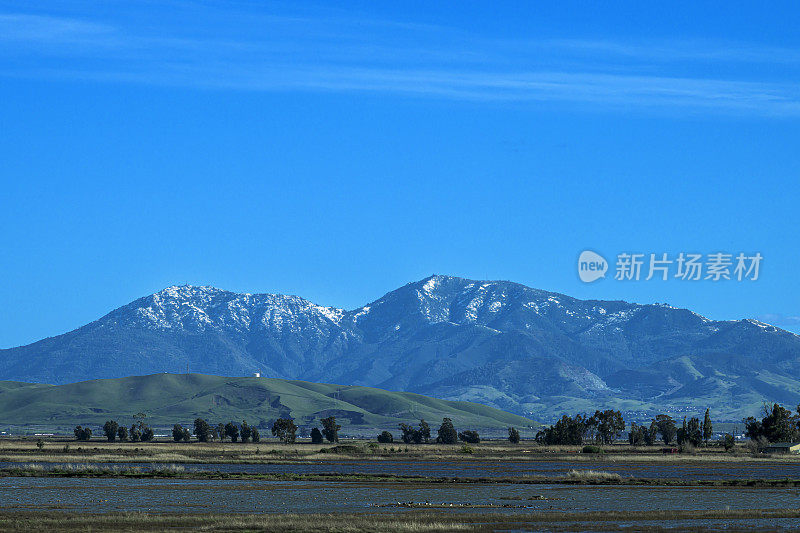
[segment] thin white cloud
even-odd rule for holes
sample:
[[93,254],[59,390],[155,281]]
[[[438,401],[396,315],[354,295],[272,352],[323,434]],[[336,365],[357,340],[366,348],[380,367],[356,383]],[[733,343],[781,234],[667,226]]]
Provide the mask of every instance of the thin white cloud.
[[[387,23],[399,34],[388,37],[379,32],[363,35],[358,31],[379,26],[376,22],[338,21],[332,27],[327,20],[273,17],[260,20],[257,31],[243,31],[237,35],[134,33],[128,28],[81,19],[19,14],[0,14],[0,74],[5,76],[49,78],[256,91],[283,91],[290,90],[394,93],[461,100],[576,103],[596,108],[677,109],[777,116],[800,115],[800,91],[792,76],[768,82],[737,78],[721,79],[670,71],[669,64],[688,60],[699,61],[735,60],[786,62],[797,56],[794,52],[749,46],[741,54],[709,45],[701,47],[685,43],[636,44],[601,41],[564,40],[520,43],[488,40],[430,27]],[[656,69],[618,62],[621,55],[665,62]],[[565,60],[564,51],[581,52]]]
[[555,39],[533,44],[588,55],[600,55],[608,57],[620,57],[634,59],[652,60],[671,63],[681,61],[742,63],[791,64],[800,64],[800,50],[771,46],[757,46],[743,43],[731,42],[721,43],[697,40],[674,41],[652,40],[645,43],[618,42],[603,40]]
[[781,314],[769,313],[757,317],[757,320],[766,323],[778,326],[800,326],[800,316],[789,316]]
[[86,41],[96,43],[114,34],[116,29],[112,26],[70,18],[20,14],[0,14],[0,42],[7,42],[51,44],[66,44]]

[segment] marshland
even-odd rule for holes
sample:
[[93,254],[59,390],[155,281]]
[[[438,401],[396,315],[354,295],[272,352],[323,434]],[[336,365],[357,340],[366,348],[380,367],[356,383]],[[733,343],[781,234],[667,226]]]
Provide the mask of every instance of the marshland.
[[44,528],[83,531],[94,529],[113,531],[177,528],[223,531],[278,530],[345,531],[429,531],[510,529],[563,531],[614,530],[632,527],[667,530],[766,527],[790,527],[800,516],[800,456],[763,454],[741,444],[728,451],[712,444],[685,453],[665,454],[663,447],[635,447],[625,444],[606,445],[589,453],[581,446],[546,446],[525,439],[516,445],[506,441],[483,441],[469,446],[434,444],[413,445],[357,440],[320,444],[305,442],[286,444],[269,439],[258,443],[110,442],[93,439],[87,442],[55,438],[0,439],[0,528],[6,530]]

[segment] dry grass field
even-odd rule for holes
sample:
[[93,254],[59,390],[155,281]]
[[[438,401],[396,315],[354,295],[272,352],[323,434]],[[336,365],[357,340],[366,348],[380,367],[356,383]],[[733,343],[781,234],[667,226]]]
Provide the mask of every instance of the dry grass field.
[[0,462],[62,462],[79,463],[118,462],[188,464],[201,464],[206,463],[233,464],[294,463],[349,459],[376,461],[411,459],[418,461],[495,461],[578,461],[601,462],[626,461],[669,463],[721,462],[800,461],[799,455],[771,455],[756,453],[741,445],[728,453],[720,446],[699,447],[691,453],[664,454],[661,447],[632,447],[626,444],[604,445],[602,454],[581,453],[582,446],[542,446],[528,440],[515,445],[505,441],[485,441],[467,446],[460,445],[423,444],[419,445],[398,443],[384,444],[363,440],[344,440],[337,444],[312,444],[308,442],[284,444],[271,439],[256,443],[177,443],[165,440],[144,443],[114,442],[98,439],[87,442],[62,439],[43,439],[39,448],[36,437],[19,439],[0,439]]
[[[725,531],[746,530],[731,525],[731,521],[757,520],[770,522],[779,519],[800,519],[800,509],[748,509],[744,510],[693,510],[569,513],[558,512],[499,514],[475,513],[446,514],[434,511],[406,511],[401,513],[361,514],[269,514],[178,514],[164,515],[144,513],[123,513],[89,514],[44,512],[30,513],[16,513],[0,512],[0,530],[7,531],[101,531],[107,532],[176,530],[183,531],[241,532],[246,531],[281,532],[288,531],[331,532],[412,532],[537,530],[558,531],[617,531],[621,530],[674,531],[689,528],[693,531],[718,530],[708,526],[729,524]],[[682,521],[688,525],[680,528],[661,526],[665,520]],[[621,523],[636,524],[632,527],[620,527]]]

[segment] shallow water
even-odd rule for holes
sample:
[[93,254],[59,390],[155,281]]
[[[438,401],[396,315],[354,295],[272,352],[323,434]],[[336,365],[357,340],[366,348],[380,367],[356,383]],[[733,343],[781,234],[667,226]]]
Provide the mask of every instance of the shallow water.
[[741,488],[636,487],[484,484],[418,484],[402,483],[237,481],[227,480],[196,481],[190,480],[58,478],[1,478],[0,483],[0,507],[4,510],[57,510],[85,512],[138,511],[160,512],[245,512],[293,512],[306,513],[333,512],[396,511],[398,502],[430,503],[434,504],[509,505],[514,508],[479,509],[480,512],[521,512],[525,510],[585,512],[590,511],[613,511],[689,509],[739,509],[796,508],[800,502],[800,490],[792,488],[763,489]]

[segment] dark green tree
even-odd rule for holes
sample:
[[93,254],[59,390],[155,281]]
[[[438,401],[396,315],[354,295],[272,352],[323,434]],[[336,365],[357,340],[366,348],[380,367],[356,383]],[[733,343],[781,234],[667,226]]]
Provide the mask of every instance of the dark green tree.
[[252,434],[251,428],[246,421],[243,421],[241,427],[241,442],[245,443],[249,442]]
[[706,445],[708,444],[708,440],[713,436],[713,428],[711,419],[710,414],[710,409],[707,408],[705,412],[704,418],[702,426],[702,433],[703,439]]
[[677,428],[673,419],[669,416],[664,414],[659,414],[654,421],[658,432],[660,434],[665,445],[670,445],[677,435]]
[[780,442],[797,442],[800,438],[800,433],[798,430],[798,417],[794,416],[791,411],[775,403],[772,408],[771,412],[765,409],[766,415],[762,420],[761,425],[764,437],[771,443]]
[[383,431],[382,433],[378,435],[377,440],[380,443],[392,443],[393,441],[393,436],[390,432],[386,431]]
[[404,443],[409,444],[413,443],[416,444],[425,443],[429,442],[431,436],[430,432],[430,428],[427,422],[422,418],[418,428],[414,428],[414,427],[404,423],[400,423],[399,427],[402,433],[402,439]]
[[74,429],[74,434],[77,440],[82,441],[89,441],[92,436],[92,430],[87,427],[85,428],[79,425]]
[[189,441],[184,437],[189,433],[179,424],[174,424],[172,431],[172,437],[175,442],[180,442],[185,440]]
[[338,432],[341,428],[341,426],[337,424],[335,416],[329,416],[329,417],[321,419],[321,422],[323,426],[322,433],[329,442],[339,442]]
[[604,444],[613,444],[613,441],[619,437],[625,428],[625,423],[620,411],[609,410],[601,411],[597,410],[590,420],[594,419],[594,424],[596,428],[597,435],[596,440]]
[[686,418],[684,415],[682,426],[681,428],[677,430],[676,434],[676,438],[678,445],[683,445],[687,438],[687,432],[688,434]]
[[148,426],[140,423],[140,431],[141,435],[140,438],[142,442],[151,442],[154,438],[154,433],[152,429]]
[[130,429],[129,433],[131,442],[139,442],[141,439],[141,431],[139,427],[135,424],[133,424]]
[[458,440],[458,434],[454,427],[452,420],[449,418],[444,418],[443,421],[438,430],[438,435],[436,441],[443,444],[457,444]]
[[579,445],[583,444],[587,425],[586,420],[582,415],[578,414],[574,418],[567,415],[565,415],[553,425],[536,433],[535,440],[541,444],[556,445]]
[[251,429],[251,438],[252,442],[256,443],[260,442],[260,433],[257,427],[253,426]]
[[703,441],[703,435],[700,422],[698,418],[692,417],[688,422],[685,437],[686,441],[696,447],[700,445]]
[[430,427],[428,423],[422,418],[419,425],[419,437],[421,440],[421,442],[428,443],[431,437]]
[[640,446],[646,443],[646,439],[645,434],[648,429],[643,426],[638,425],[632,421],[628,437],[629,443],[632,446]]
[[117,431],[117,437],[119,441],[124,442],[128,440],[128,429],[124,426],[120,426]]
[[207,442],[211,439],[212,435],[212,428],[204,419],[200,418],[196,418],[194,422],[194,432],[199,442]]
[[657,423],[653,420],[650,425],[647,429],[643,431],[644,442],[646,446],[651,446],[655,444],[657,439],[658,433],[658,427]]
[[118,422],[111,420],[106,421],[103,427],[104,433],[106,437],[109,442],[114,442],[117,437],[117,431],[119,427]]
[[272,435],[278,437],[283,443],[295,443],[297,428],[292,418],[279,418],[274,423],[272,427]]
[[[795,415],[790,411],[777,404],[773,404],[771,409],[765,405],[764,408],[764,416],[760,421],[754,417],[749,417],[744,420],[745,426],[745,433],[750,439],[754,440],[764,439],[770,442],[795,442],[800,440],[800,417]],[[800,412],[800,405],[797,410]]]
[[311,430],[310,435],[312,444],[321,444],[323,441],[323,436],[319,429],[315,427]]
[[221,442],[227,437],[226,429],[226,425],[223,423],[219,423],[216,428],[216,430],[218,437]]
[[401,439],[404,443],[409,444],[413,443],[417,437],[418,431],[412,426],[404,423],[400,423],[399,428],[401,431]]
[[516,444],[520,442],[520,436],[519,432],[516,428],[512,427],[508,428],[508,435],[509,433],[508,439],[510,443]]
[[225,425],[225,429],[224,433],[229,439],[230,437],[231,442],[237,442],[239,437],[239,428],[234,422],[230,422]]

